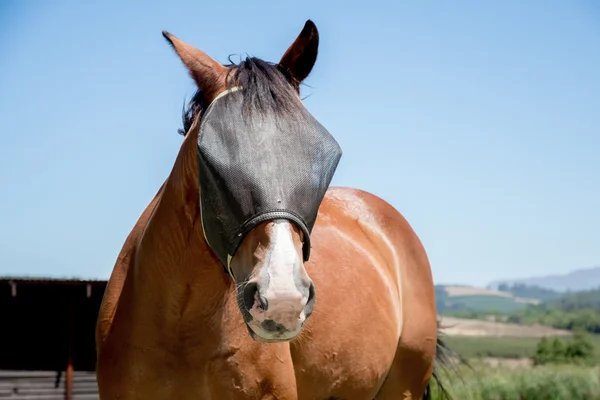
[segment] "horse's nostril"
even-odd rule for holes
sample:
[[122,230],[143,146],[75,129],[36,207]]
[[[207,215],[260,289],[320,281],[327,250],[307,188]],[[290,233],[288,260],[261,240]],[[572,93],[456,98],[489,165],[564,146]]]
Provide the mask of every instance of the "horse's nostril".
[[256,283],[249,283],[245,286],[243,296],[244,304],[247,310],[250,311],[254,305],[255,299],[255,295],[258,291],[258,287]]
[[260,292],[258,298],[259,299],[259,303],[262,310],[263,309],[265,312],[268,308],[268,300],[264,297],[260,295]]
[[305,317],[308,318],[312,313],[314,309],[315,305],[315,287],[312,281],[309,287],[309,293],[306,305],[304,310],[305,312]]
[[311,282],[310,286],[309,287],[309,293],[307,301],[307,304],[312,302],[311,301],[314,299],[315,295],[315,288],[313,283]]
[[[249,312],[254,306],[258,291],[258,287],[256,283],[248,283],[244,289],[243,298],[245,307]],[[260,308],[264,311],[266,311],[268,307],[268,301],[264,297],[259,294],[258,297]]]

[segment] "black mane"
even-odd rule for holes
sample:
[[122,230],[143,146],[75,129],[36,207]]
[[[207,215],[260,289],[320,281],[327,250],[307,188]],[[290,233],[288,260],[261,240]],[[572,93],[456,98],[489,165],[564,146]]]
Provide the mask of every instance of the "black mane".
[[[237,65],[230,60],[228,75],[233,73],[232,79],[228,79],[228,86],[242,86],[244,95],[243,106],[244,111],[249,113],[258,112],[275,111],[279,113],[293,113],[301,104],[296,87],[289,83],[293,81],[282,68],[275,64],[253,57],[248,57]],[[180,134],[185,136],[198,116],[204,111],[204,93],[198,89],[183,111],[183,128],[178,130]]]

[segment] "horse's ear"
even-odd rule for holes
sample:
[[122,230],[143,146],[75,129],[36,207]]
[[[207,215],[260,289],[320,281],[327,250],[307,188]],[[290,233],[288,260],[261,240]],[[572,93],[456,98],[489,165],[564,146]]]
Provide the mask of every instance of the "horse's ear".
[[296,39],[283,55],[278,65],[285,70],[292,79],[295,85],[299,85],[310,73],[316,61],[318,52],[319,38],[318,30],[315,25],[311,20],[307,20],[302,31]]
[[226,78],[227,68],[222,65],[200,50],[180,40],[169,32],[163,31],[163,35],[175,51],[187,69],[199,88],[208,95],[216,95],[218,90],[223,86]]

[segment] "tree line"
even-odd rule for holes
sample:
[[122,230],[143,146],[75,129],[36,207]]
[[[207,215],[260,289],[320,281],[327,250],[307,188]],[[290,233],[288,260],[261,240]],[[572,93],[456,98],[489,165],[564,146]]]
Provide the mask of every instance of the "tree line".
[[528,307],[523,310],[518,311],[508,316],[507,321],[515,323],[529,324],[536,323],[553,327],[558,329],[577,330],[581,330],[593,333],[600,333],[600,289],[595,289],[586,291],[570,293],[564,295],[558,298],[547,301],[538,305]]

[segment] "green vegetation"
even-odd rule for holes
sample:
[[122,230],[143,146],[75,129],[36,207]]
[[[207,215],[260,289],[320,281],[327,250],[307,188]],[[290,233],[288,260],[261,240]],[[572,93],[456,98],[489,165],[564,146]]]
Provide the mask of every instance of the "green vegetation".
[[[486,357],[501,358],[533,358],[537,352],[538,344],[544,340],[530,337],[473,337],[445,336],[444,339],[450,348],[462,357],[468,360]],[[588,335],[584,340],[592,346],[592,355],[590,360],[600,364],[600,335]],[[561,339],[563,345],[574,339]],[[552,341],[555,338],[549,338],[548,340]]]
[[439,314],[448,315],[459,316],[464,313],[469,313],[469,315],[473,315],[506,314],[525,309],[528,305],[527,303],[519,302],[513,298],[495,295],[478,294],[457,296],[449,296],[446,291],[444,286],[436,286],[435,288],[437,309]]
[[542,301],[548,301],[552,300],[557,299],[561,297],[561,293],[548,289],[536,286],[519,283],[513,284],[511,285],[503,283],[498,286],[498,290],[501,291],[510,293],[517,297],[523,298],[527,298],[536,299]]
[[446,309],[446,305],[450,297],[448,295],[443,285],[435,285],[434,288],[435,289],[436,303],[437,313],[442,313],[447,310]]
[[524,309],[529,305],[526,303],[517,302],[514,298],[486,295],[467,295],[465,296],[454,296],[450,298],[451,305],[446,307],[447,311],[463,310],[470,311],[484,311],[489,314],[496,313],[510,313]]
[[488,310],[479,311],[471,310],[447,310],[441,314],[445,316],[460,318],[468,319],[487,320],[493,319],[499,322],[506,322],[510,315],[503,312]]
[[[545,365],[527,369],[519,368],[510,369],[505,367],[494,368],[482,365],[473,365],[474,369],[459,368],[458,377],[450,372],[441,374],[445,387],[455,400],[561,400],[565,399],[574,400],[600,400],[600,368],[571,365]],[[437,386],[433,383],[432,399],[441,398]]]
[[600,334],[600,289],[564,294],[560,294],[551,290],[521,284],[509,285],[500,285],[499,289],[519,297],[528,298],[535,298],[546,301],[538,305],[520,303],[511,298],[492,295],[448,296],[443,286],[436,286],[436,292],[438,313],[448,316],[473,319],[486,319],[491,316],[496,316],[496,320],[525,325],[537,324],[574,331],[581,330],[591,333]]
[[600,289],[568,293],[557,299],[545,303],[551,307],[555,307],[565,311],[576,311],[588,309],[600,310]]
[[[577,333],[571,337],[531,338],[454,337],[445,337],[445,341],[451,349],[469,362],[473,369],[461,366],[458,370],[458,375],[454,375],[451,371],[443,371],[441,375],[446,388],[456,400],[482,400],[577,399],[600,400],[600,359],[596,348],[600,349],[600,336]],[[485,357],[504,358],[531,358],[534,366],[494,367],[487,365],[480,360]],[[438,398],[438,388],[433,388],[433,399]]]
[[584,333],[578,333],[566,340],[560,337],[548,338],[544,337],[538,342],[535,352],[532,357],[535,365],[554,364],[568,363],[569,364],[588,364],[593,362],[595,347]]
[[507,322],[523,324],[531,324],[536,323],[561,329],[576,330],[584,330],[591,333],[600,333],[600,289],[587,291],[572,293],[536,306],[531,306],[508,316]]
[[485,337],[474,337],[446,336],[444,339],[450,348],[462,357],[468,360],[485,357],[506,358],[530,358],[534,353],[539,339],[527,337],[521,338]]
[[[450,371],[439,372],[446,388],[455,400],[557,400],[562,399],[585,400],[600,400],[600,334],[600,304],[600,289],[574,293],[560,294],[548,290],[522,285],[502,286],[498,288],[519,297],[541,299],[543,303],[536,305],[517,303],[511,298],[489,295],[458,296],[450,297],[436,286],[436,293],[440,293],[441,309],[437,307],[441,314],[476,319],[487,319],[492,315],[497,320],[522,324],[540,324],[573,331],[573,335],[543,338],[525,337],[472,337],[446,336],[444,339],[449,347],[470,363],[473,369],[460,366],[458,377]],[[510,361],[499,361],[499,367],[493,367],[483,358],[508,359],[529,359],[531,362]],[[433,384],[432,399],[439,398],[439,389]],[[516,303],[522,309],[514,309]]]

